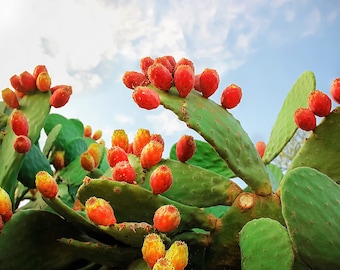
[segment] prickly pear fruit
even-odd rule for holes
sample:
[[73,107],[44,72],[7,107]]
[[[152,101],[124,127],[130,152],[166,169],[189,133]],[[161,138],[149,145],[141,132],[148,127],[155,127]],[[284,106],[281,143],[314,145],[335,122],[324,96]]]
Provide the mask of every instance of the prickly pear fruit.
[[52,163],[56,170],[59,170],[65,167],[65,151],[59,150],[54,153]]
[[160,142],[163,146],[165,145],[163,137],[162,138],[161,134],[151,134],[150,140],[152,141],[152,140]]
[[174,266],[172,264],[167,258],[163,257],[159,259],[158,259],[156,263],[154,265],[152,269],[153,270],[175,270]]
[[97,225],[101,225],[106,226],[114,225],[116,223],[116,219],[114,213],[114,211],[111,206],[106,200],[92,196],[85,203],[85,211],[88,217],[91,221]]
[[69,100],[72,93],[72,87],[70,86],[62,85],[55,89],[54,89],[52,94],[50,98],[50,105],[56,108],[59,108],[64,106]]
[[166,252],[165,258],[166,258],[171,262],[174,267],[175,270],[184,270],[188,263],[188,247],[186,243],[182,241],[175,241]]
[[37,78],[38,77],[40,73],[45,72],[49,73],[48,72],[47,69],[45,65],[37,65],[34,70],[32,76],[33,74],[33,76],[36,80]]
[[191,158],[194,154],[196,150],[196,144],[194,139],[193,136],[189,135],[183,135],[179,140],[177,143],[176,148],[176,155],[178,160],[182,162],[185,162]]
[[97,140],[101,139],[103,132],[102,134],[102,130],[98,130],[94,131],[94,132],[92,136],[92,137],[93,140]]
[[332,105],[331,100],[328,95],[318,90],[315,90],[309,94],[308,101],[309,109],[316,115],[320,117],[324,117],[330,114],[331,108]]
[[309,131],[314,130],[316,126],[316,118],[313,112],[307,108],[299,108],[295,111],[294,116],[294,120],[298,128],[301,128],[302,130]]
[[150,179],[150,185],[153,193],[156,194],[161,194],[165,192],[169,189],[172,184],[173,178],[171,170],[168,166],[164,165],[161,165],[155,169],[151,174]]
[[188,65],[181,65],[176,68],[176,70],[174,74],[174,84],[180,96],[184,98],[189,94],[194,87],[195,83],[195,76],[192,68]]
[[172,67],[172,71],[173,73],[176,65],[176,61],[174,57],[170,55],[165,55],[164,57],[168,60]]
[[108,150],[107,155],[107,159],[109,163],[110,167],[114,167],[118,162],[124,161],[128,161],[128,157],[127,153],[120,147],[115,145]]
[[154,224],[153,223],[154,228],[161,232],[165,233],[168,232],[172,231],[178,227],[181,219],[179,211],[175,206],[171,205],[163,205],[156,210],[154,214],[153,220]]
[[131,184],[134,183],[134,182],[136,178],[136,173],[134,169],[129,162],[130,161],[120,161],[113,167],[112,176],[113,180],[120,181],[124,181]]
[[154,59],[154,64],[160,64],[167,68],[172,75],[173,72],[173,67],[171,63],[169,61],[167,57],[163,56],[159,57],[158,57]]
[[139,129],[138,129],[133,141],[133,154],[137,155],[135,156],[140,156],[142,151],[142,150],[146,144],[150,142],[151,138],[151,136],[150,131],[146,129],[141,128]]
[[35,183],[38,190],[41,193],[43,197],[53,199],[55,198],[58,192],[58,186],[55,180],[48,172],[44,171],[39,171],[36,175],[35,179]]
[[124,74],[122,79],[124,84],[127,88],[132,89],[136,88],[138,86],[146,86],[150,83],[148,79],[145,74],[139,72],[133,71],[126,71]]
[[92,134],[92,127],[89,125],[85,125],[84,128],[84,137],[91,138]]
[[158,64],[154,64],[149,67],[148,70],[148,77],[150,81],[154,86],[160,90],[164,91],[168,91],[171,88],[173,79],[172,74],[165,66],[159,63]]
[[337,79],[334,79],[330,88],[330,93],[334,101],[340,104],[340,78],[335,78]]
[[192,68],[193,72],[195,72],[194,63],[189,59],[185,58],[181,58],[178,62],[177,60],[176,66],[175,64],[174,73],[178,67],[182,65],[188,65]]
[[26,93],[25,89],[24,88],[21,83],[20,78],[18,75],[14,75],[10,78],[10,82],[13,88],[17,91],[21,93]]
[[127,133],[122,129],[116,129],[118,130],[114,130],[112,135],[111,138],[111,145],[114,146],[118,146],[124,150],[126,152],[128,151],[129,145],[129,141]]
[[4,189],[0,187],[0,219],[2,216],[2,220],[0,221],[6,222],[11,218],[13,214],[12,209],[12,203],[9,195]]
[[92,155],[87,151],[80,155],[80,163],[83,169],[87,171],[92,171],[96,168],[94,159]]
[[150,140],[150,142],[143,147],[140,157],[140,160],[141,164],[144,169],[148,169],[157,164],[161,161],[163,152],[164,150],[164,146],[159,142],[154,140]]
[[147,76],[148,70],[148,69],[154,62],[154,61],[151,57],[147,56],[148,57],[144,57],[140,59],[140,68],[143,74]]
[[137,86],[134,90],[132,94],[132,97],[136,104],[141,108],[149,110],[156,109],[160,104],[160,98],[157,92],[156,92],[152,89],[150,87],[144,86]]
[[9,108],[14,109],[18,109],[19,107],[19,103],[17,95],[11,89],[7,88],[3,90],[2,91],[2,98],[3,100]]
[[235,107],[240,103],[242,96],[242,89],[238,86],[235,84],[231,84],[224,89],[221,96],[221,104],[224,108],[229,109],[231,109]]
[[36,81],[32,74],[26,71],[24,71],[19,75],[20,81],[21,84],[23,88],[25,93],[27,93],[35,90],[36,88]]
[[151,269],[154,266],[158,259],[164,257],[166,252],[164,243],[163,242],[159,235],[155,233],[152,233],[145,236],[143,244],[141,251],[142,251],[143,258]]
[[31,148],[31,141],[27,136],[21,135],[15,138],[14,144],[13,146],[16,152],[23,154],[28,152]]
[[40,73],[36,79],[36,86],[38,90],[42,92],[46,92],[50,90],[51,84],[51,79],[48,73],[44,71]]
[[214,69],[207,68],[201,73],[200,78],[200,87],[202,95],[207,98],[214,94],[218,88],[220,79],[219,78],[218,72]]
[[90,153],[93,158],[95,167],[98,167],[99,163],[101,159],[102,152],[101,151],[101,145],[97,143],[91,143],[88,147],[87,152]]
[[266,147],[266,144],[262,141],[258,141],[255,145],[255,147],[261,158],[263,157]]
[[22,111],[20,110],[15,110],[11,115],[10,120],[10,124],[13,131],[17,136],[23,135],[24,136],[28,136],[29,129],[29,125],[26,117]]

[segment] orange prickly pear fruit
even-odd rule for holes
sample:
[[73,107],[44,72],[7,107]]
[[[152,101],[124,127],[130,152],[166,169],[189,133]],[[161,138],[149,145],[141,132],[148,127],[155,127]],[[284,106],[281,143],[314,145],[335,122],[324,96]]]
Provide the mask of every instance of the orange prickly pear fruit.
[[179,140],[176,145],[176,155],[178,160],[182,162],[185,162],[191,158],[194,154],[196,150],[196,144],[194,139],[193,136],[189,135],[183,135]]
[[308,101],[309,109],[316,115],[320,117],[325,117],[329,115],[331,110],[332,104],[330,97],[324,93],[318,90],[315,90],[310,93],[308,97]]
[[114,211],[109,203],[105,200],[101,198],[98,198],[93,196],[88,199],[85,204],[85,211],[88,217],[91,221],[97,225],[101,225],[106,226],[114,225],[116,223],[116,219],[114,213]]
[[102,130],[97,130],[93,133],[92,138],[93,140],[97,140],[101,139],[102,135]]
[[122,129],[116,129],[118,130],[114,130],[114,131],[111,138],[111,145],[114,146],[118,146],[124,150],[126,152],[128,151],[129,145],[129,141],[127,133]]
[[151,134],[150,140],[152,141],[152,140],[160,142],[163,146],[165,145],[163,137],[159,134]]
[[72,88],[71,86],[61,85],[63,86],[59,86],[56,88],[51,88],[52,94],[50,98],[50,105],[56,108],[59,108],[64,106],[69,100],[72,93]]
[[154,266],[158,259],[164,257],[166,252],[164,243],[163,242],[159,235],[155,233],[152,233],[145,236],[142,248],[142,252],[143,258],[151,269]]
[[168,166],[164,165],[161,165],[155,169],[151,174],[150,179],[150,185],[153,193],[156,194],[161,194],[165,192],[170,188],[172,184],[173,178],[171,170]]
[[102,152],[101,151],[101,145],[97,143],[91,143],[88,148],[87,150],[88,154],[89,152],[93,158],[95,167],[98,167],[99,163],[101,159]]
[[153,270],[175,270],[175,269],[171,262],[167,258],[163,257],[159,259],[158,259],[156,263],[154,265],[152,269]]
[[263,157],[266,147],[266,144],[262,141],[258,141],[255,145],[255,147],[261,158]]
[[113,168],[112,176],[113,180],[120,181],[124,181],[131,184],[134,183],[134,182],[136,178],[136,173],[134,169],[129,162],[130,161],[121,161],[117,163]]
[[157,164],[161,161],[163,152],[164,151],[164,147],[161,143],[157,141],[152,140],[147,144],[146,144],[142,150],[140,157],[140,161],[143,168],[148,169]]
[[10,78],[10,82],[13,88],[17,91],[21,93],[26,93],[25,89],[24,88],[21,83],[20,78],[18,75],[14,75]]
[[22,154],[27,153],[31,148],[31,141],[27,136],[21,135],[19,136],[17,136],[14,142],[13,146],[15,151]]
[[31,92],[35,90],[36,88],[36,81],[32,74],[26,71],[24,71],[20,75],[19,74],[20,82],[23,88],[25,93]]
[[9,108],[14,109],[18,109],[20,105],[19,104],[18,98],[14,91],[8,88],[7,88],[3,90],[2,91],[2,98],[3,100]]
[[184,270],[188,263],[188,247],[186,243],[182,241],[175,241],[166,252],[165,257],[166,258],[171,262],[174,267],[175,270]]
[[55,198],[58,192],[58,186],[55,180],[48,172],[44,171],[39,171],[36,175],[35,183],[38,190],[42,195],[43,197],[53,199]]
[[64,151],[59,150],[55,152],[53,158],[52,163],[56,170],[60,170],[64,168],[65,166],[65,151]]
[[142,150],[146,144],[150,142],[151,138],[151,136],[150,131],[146,129],[141,128],[139,129],[138,129],[133,141],[133,154],[137,155],[135,156],[140,156],[142,151]]
[[32,75],[33,75],[34,78],[37,79],[38,75],[43,72],[48,72],[46,66],[44,65],[37,65],[34,70]]
[[301,128],[302,130],[309,131],[314,130],[316,126],[316,118],[313,112],[307,108],[299,108],[295,111],[294,116],[294,120],[298,128]]
[[166,233],[172,231],[178,227],[181,219],[179,211],[175,206],[171,205],[163,205],[156,210],[154,214],[153,220],[154,224],[154,228],[161,232]]
[[6,222],[11,218],[13,214],[12,209],[12,203],[9,195],[4,189],[0,187],[0,217],[2,222]]
[[84,137],[86,137],[91,138],[92,134],[92,127],[90,125],[86,125],[85,127],[84,125]]
[[22,111],[20,110],[14,110],[11,115],[10,120],[10,124],[13,131],[17,136],[23,135],[24,136],[28,136],[29,129],[29,125],[26,117]]
[[128,161],[128,156],[127,154],[121,147],[117,146],[113,146],[108,150],[107,155],[107,159],[109,163],[110,167],[114,167],[118,162],[123,161]]
[[93,170],[96,168],[94,159],[92,155],[87,151],[85,152],[83,152],[80,157],[80,163],[83,169],[91,172]]
[[36,86],[38,90],[42,92],[46,92],[50,90],[51,84],[51,79],[48,73],[44,71],[40,73],[36,79]]

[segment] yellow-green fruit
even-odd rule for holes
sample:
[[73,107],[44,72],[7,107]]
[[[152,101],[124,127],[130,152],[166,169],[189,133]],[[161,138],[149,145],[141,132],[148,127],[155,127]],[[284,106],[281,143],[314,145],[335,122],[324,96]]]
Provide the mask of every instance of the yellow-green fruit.
[[172,264],[173,265],[175,270],[182,270],[187,266],[188,262],[188,247],[186,243],[182,241],[175,241],[166,252],[165,258],[167,258]]
[[154,266],[153,266],[152,270],[175,270],[174,266],[172,264],[167,258],[163,257],[159,259],[158,259]]
[[166,251],[165,250],[165,246],[162,240],[159,235],[155,233],[151,233],[146,236],[143,243],[142,250],[143,258],[147,263],[150,268],[153,268],[158,259],[164,257]]

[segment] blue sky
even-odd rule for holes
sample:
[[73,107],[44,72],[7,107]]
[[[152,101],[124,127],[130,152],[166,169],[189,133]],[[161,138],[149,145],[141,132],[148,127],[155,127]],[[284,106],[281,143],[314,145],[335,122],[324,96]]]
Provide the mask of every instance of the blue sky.
[[146,56],[156,57],[164,55],[172,55],[178,60],[183,57],[193,60],[197,73],[208,67],[217,69],[221,80],[219,89],[211,98],[218,102],[223,89],[232,82],[243,88],[243,98],[239,106],[231,111],[240,122],[254,143],[259,140],[267,141],[279,110],[287,93],[300,74],[307,70],[314,71],[317,81],[317,88],[328,94],[331,81],[340,75],[340,4],[338,0],[319,1],[315,0],[255,0],[175,1],[127,0],[123,1],[103,0],[46,0],[0,0],[0,35],[1,39],[0,62],[0,88],[10,87],[9,78],[26,70],[32,72],[37,64],[47,65],[53,84],[71,84],[74,92],[69,103],[64,108],[52,111],[70,118],[78,118],[85,124],[90,124],[94,130],[103,129],[105,141],[109,144],[114,129],[126,129],[131,140],[138,128],[147,128],[153,133],[161,133],[166,143],[165,158],[171,146],[184,134],[195,135],[170,112],[162,108],[151,111],[138,109],[131,97],[132,92],[123,86],[121,79],[125,70],[139,70],[139,58]]

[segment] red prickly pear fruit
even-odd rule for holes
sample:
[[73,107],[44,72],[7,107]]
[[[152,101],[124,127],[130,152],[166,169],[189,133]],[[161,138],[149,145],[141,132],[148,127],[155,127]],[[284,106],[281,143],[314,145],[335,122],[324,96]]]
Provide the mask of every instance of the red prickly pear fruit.
[[85,151],[87,152],[83,152],[80,156],[80,163],[83,169],[87,171],[92,171],[96,168],[94,159],[92,155],[89,152]]
[[15,93],[17,97],[21,99],[22,98],[25,96],[25,93],[17,91],[16,89],[15,92]]
[[97,225],[108,226],[113,225],[116,223],[116,219],[114,213],[114,211],[111,206],[106,200],[92,196],[85,203],[85,211],[88,217],[91,221]]
[[140,68],[142,72],[145,76],[147,76],[148,70],[148,69],[154,62],[154,60],[149,56],[145,57],[144,57],[140,59]]
[[124,161],[128,161],[128,157],[127,153],[120,147],[115,145],[108,150],[107,155],[107,159],[110,166],[110,167],[114,167],[118,162]]
[[70,86],[61,86],[54,90],[50,98],[50,105],[56,108],[59,108],[64,106],[69,100],[72,93],[72,87]]
[[100,139],[101,139],[103,132],[102,134],[102,130],[97,130],[93,133],[92,138],[92,139],[96,141]]
[[126,152],[128,152],[129,145],[129,141],[127,133],[122,129],[117,129],[116,131],[115,129],[111,137],[111,145],[114,146],[118,146],[124,150]]
[[335,78],[337,79],[334,79],[330,88],[330,94],[333,99],[336,103],[340,104],[340,78]]
[[195,83],[195,77],[194,73],[192,69],[189,65],[181,65],[176,68],[176,70],[174,74],[174,84],[180,96],[184,98],[189,94],[194,87]]
[[175,230],[179,225],[181,219],[179,211],[175,206],[171,205],[163,205],[156,210],[154,214],[153,221],[153,227],[159,231],[165,233]]
[[140,157],[142,150],[146,144],[150,142],[151,138],[150,131],[146,129],[141,128],[139,129],[138,129],[133,141],[133,154]]
[[26,93],[25,89],[24,88],[21,83],[20,78],[18,75],[14,75],[10,78],[10,82],[13,88],[19,92],[22,93]]
[[164,66],[168,69],[171,74],[173,74],[173,67],[171,63],[169,61],[167,57],[163,56],[161,57],[159,57],[155,58],[154,63],[155,64],[160,64]]
[[127,88],[132,89],[136,88],[138,86],[146,86],[150,83],[148,79],[145,74],[139,72],[133,71],[126,71],[123,76],[122,80],[124,84]]
[[54,153],[52,163],[54,167],[56,170],[60,170],[64,168],[65,166],[65,151],[64,151],[59,150]]
[[160,142],[163,146],[163,148],[165,144],[164,141],[163,137],[159,134],[151,134],[150,138],[151,142],[152,140]]
[[182,65],[188,65],[192,68],[193,72],[193,74],[195,70],[194,65],[192,61],[186,58],[181,58],[176,64],[175,68],[174,69],[174,73],[178,67]]
[[174,266],[172,264],[167,258],[163,257],[161,259],[160,257],[154,265],[152,269],[153,270],[175,270]]
[[51,86],[51,79],[48,73],[44,71],[40,73],[36,79],[36,85],[37,89],[41,92],[46,92],[50,90]]
[[101,145],[97,143],[91,143],[88,147],[87,152],[90,153],[93,158],[95,167],[98,167],[99,163],[101,159],[102,154],[101,149]]
[[142,251],[143,258],[150,268],[151,269],[153,268],[155,264],[159,259],[164,257],[166,252],[164,243],[159,235],[155,233],[151,233],[145,236],[141,251]]
[[173,180],[172,172],[170,168],[165,165],[161,165],[155,169],[151,174],[150,179],[150,184],[153,194],[161,194],[165,192],[171,187]]
[[19,104],[18,98],[14,91],[8,88],[7,88],[3,90],[2,91],[2,98],[3,100],[9,108],[14,109],[18,109],[20,105]]
[[228,86],[223,90],[220,101],[222,106],[227,109],[231,109],[235,107],[240,103],[242,96],[242,89],[238,86],[236,84],[232,84]]
[[313,112],[310,110],[306,108],[299,108],[295,111],[294,116],[294,120],[296,124],[297,127],[303,130],[308,131],[314,130],[316,126],[316,118]]
[[53,199],[57,196],[58,190],[58,186],[55,179],[47,172],[45,171],[39,171],[36,175],[35,179],[35,183],[38,190],[42,195],[42,196],[46,198]]
[[12,209],[12,203],[9,194],[4,189],[0,187],[0,217],[2,218],[2,222],[7,222],[11,218],[13,214]]
[[16,138],[13,146],[16,152],[23,154],[28,152],[29,151],[31,147],[31,143],[30,139],[27,136],[21,135],[17,137]]
[[166,60],[168,60],[172,67],[172,71],[173,73],[176,66],[176,61],[174,57],[170,55],[165,55],[164,57],[168,59]]
[[194,89],[199,92],[201,92],[200,79],[201,74],[195,74],[195,78]]
[[84,125],[84,137],[91,138],[92,134],[92,127],[90,125],[86,125],[85,127]]
[[261,158],[263,157],[266,147],[266,144],[262,141],[258,141],[257,143],[256,141],[255,147]]
[[20,110],[14,110],[11,115],[10,120],[10,124],[13,131],[17,136],[24,135],[24,136],[28,136],[29,129],[29,125],[26,117],[22,111]]
[[149,110],[156,109],[160,104],[160,98],[157,92],[150,88],[146,86],[139,86],[135,88],[133,92],[132,97],[136,104],[141,108],[143,108]]
[[151,141],[147,144],[145,146],[142,150],[140,157],[140,162],[142,166],[144,169],[148,169],[154,166],[160,162],[162,158],[163,150],[164,152],[164,147],[160,142],[156,141],[150,140]]
[[56,85],[52,87],[51,88],[50,90],[52,94],[57,90],[61,88],[66,88],[72,95],[72,87],[67,85]]
[[26,71],[24,71],[19,75],[20,79],[20,82],[23,88],[25,93],[27,93],[35,90],[36,88],[36,81],[32,74]]
[[194,154],[196,150],[196,144],[194,139],[193,136],[189,135],[183,135],[178,141],[176,145],[176,155],[178,160],[182,162],[185,162],[191,158]]
[[203,96],[207,98],[214,94],[218,88],[219,84],[219,77],[218,72],[214,69],[206,68],[201,74],[200,78],[200,82],[201,92]]
[[37,78],[38,77],[40,73],[44,72],[48,73],[47,69],[45,65],[37,65],[34,70],[32,76],[33,74],[33,76],[36,80]]
[[329,96],[322,92],[318,90],[314,90],[309,94],[308,99],[308,105],[310,110],[317,116],[321,117],[325,117],[329,115],[331,110],[332,104],[332,102]]
[[112,174],[113,180],[120,181],[124,181],[128,183],[133,184],[136,179],[136,173],[134,169],[129,162],[130,161],[119,161],[113,168],[113,172]]
[[184,270],[188,263],[189,254],[187,245],[185,242],[176,240],[178,241],[173,242],[169,249],[166,251],[165,258],[167,258],[171,263],[174,267],[175,270]]
[[159,63],[155,63],[149,67],[148,72],[148,77],[151,83],[157,88],[163,91],[167,91],[171,88],[173,81],[172,73],[163,65]]

